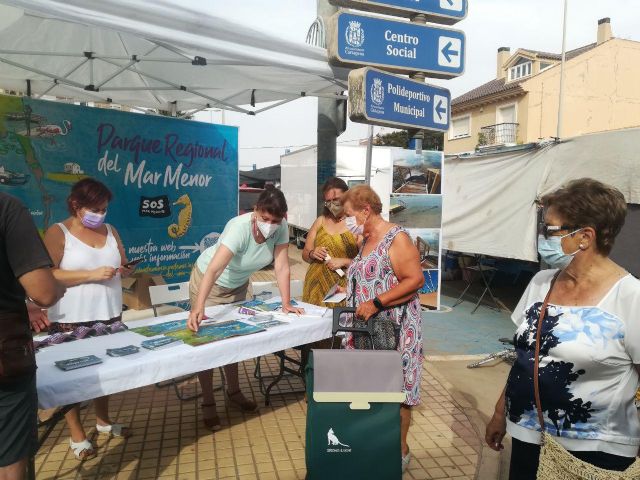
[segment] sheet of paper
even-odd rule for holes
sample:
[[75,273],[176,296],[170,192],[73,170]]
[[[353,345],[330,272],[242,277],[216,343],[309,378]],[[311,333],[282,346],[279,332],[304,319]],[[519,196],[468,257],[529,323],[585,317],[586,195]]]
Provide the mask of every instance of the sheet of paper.
[[323,303],[337,303],[341,302],[346,299],[346,292],[339,292],[339,286],[336,282],[329,290],[323,299]]

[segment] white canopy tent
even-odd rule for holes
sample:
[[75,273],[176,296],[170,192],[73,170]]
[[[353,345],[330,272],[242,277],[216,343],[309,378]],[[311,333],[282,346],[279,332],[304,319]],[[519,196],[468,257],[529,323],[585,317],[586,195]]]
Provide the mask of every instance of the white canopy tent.
[[[537,262],[537,214],[536,199],[555,190],[570,180],[589,177],[614,186],[622,192],[628,204],[640,204],[640,129],[634,128],[576,137],[557,143],[537,145],[534,149],[491,154],[446,158],[443,182],[443,247],[450,250]],[[629,216],[621,237],[627,232],[636,232],[638,217],[634,214]],[[616,244],[615,250],[626,243],[622,237]]]
[[[17,20],[0,31],[0,88],[31,93],[35,97],[46,95],[72,98],[78,101],[113,102],[133,106],[192,112],[215,107],[253,114],[303,96],[326,96],[339,99],[346,86],[347,71],[329,67],[325,49],[294,42],[251,28],[224,14],[233,7],[228,1],[162,0],[0,0],[0,9],[5,4],[20,9]],[[255,11],[266,20],[269,7],[265,2],[253,2],[265,12]],[[257,103],[278,101],[261,109]]]

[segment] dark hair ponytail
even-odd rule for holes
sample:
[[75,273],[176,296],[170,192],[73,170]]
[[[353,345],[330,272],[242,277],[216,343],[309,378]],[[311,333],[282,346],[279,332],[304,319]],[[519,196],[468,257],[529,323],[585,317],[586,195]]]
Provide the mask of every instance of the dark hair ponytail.
[[256,209],[259,211],[264,211],[276,217],[281,218],[285,217],[288,209],[286,200],[284,194],[272,184],[267,184],[264,190],[259,197],[256,203]]

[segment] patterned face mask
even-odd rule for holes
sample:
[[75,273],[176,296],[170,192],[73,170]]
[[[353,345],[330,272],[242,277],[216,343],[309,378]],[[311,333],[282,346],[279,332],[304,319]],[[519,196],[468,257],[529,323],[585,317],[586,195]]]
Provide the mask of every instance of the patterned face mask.
[[334,201],[329,201],[325,202],[325,206],[331,213],[335,218],[339,218],[342,214],[343,212],[343,208],[341,202],[338,200],[332,200]]

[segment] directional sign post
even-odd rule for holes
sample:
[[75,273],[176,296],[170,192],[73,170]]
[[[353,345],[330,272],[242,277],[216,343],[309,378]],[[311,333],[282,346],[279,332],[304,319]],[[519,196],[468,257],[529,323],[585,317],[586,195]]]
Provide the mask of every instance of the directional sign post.
[[466,17],[468,10],[468,0],[328,0],[334,5],[379,13],[404,17],[408,17],[418,14],[423,14],[428,22],[443,24],[448,25],[453,25]]
[[346,66],[375,66],[391,71],[402,73],[422,72],[431,77],[448,79],[463,75],[465,62],[465,35],[461,31],[358,14],[339,12],[330,19],[329,26],[328,51],[330,62],[335,65]]
[[450,93],[447,89],[428,85],[424,83],[371,68],[362,68],[349,72],[349,116],[353,122],[372,124],[394,128],[425,129],[445,132],[449,129],[450,107]]

